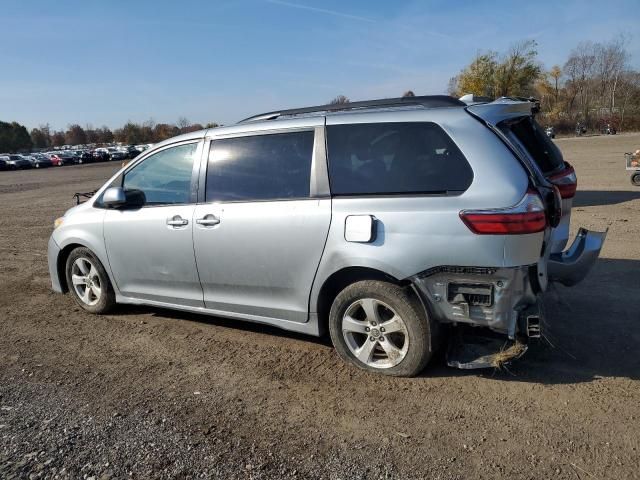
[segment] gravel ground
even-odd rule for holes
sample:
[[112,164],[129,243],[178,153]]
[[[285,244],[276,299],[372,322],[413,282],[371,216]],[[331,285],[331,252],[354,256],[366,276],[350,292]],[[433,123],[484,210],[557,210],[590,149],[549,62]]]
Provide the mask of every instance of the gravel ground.
[[640,133],[610,137],[566,138],[557,142],[578,172],[579,186],[571,225],[610,230],[601,259],[585,282],[573,288],[555,287],[546,300],[549,344],[537,345],[507,371],[465,372],[447,368],[442,357],[435,358],[419,379],[395,379],[365,373],[343,364],[325,339],[309,338],[258,325],[149,308],[120,307],[112,316],[93,316],[80,310],[69,297],[50,292],[45,246],[54,221],[70,204],[72,193],[97,188],[118,166],[114,163],[29,171],[0,173],[0,455],[0,478],[196,478],[251,479],[314,478],[337,479],[399,478],[620,479],[640,478],[640,290],[640,189],[631,185],[623,164],[623,153],[640,147]]

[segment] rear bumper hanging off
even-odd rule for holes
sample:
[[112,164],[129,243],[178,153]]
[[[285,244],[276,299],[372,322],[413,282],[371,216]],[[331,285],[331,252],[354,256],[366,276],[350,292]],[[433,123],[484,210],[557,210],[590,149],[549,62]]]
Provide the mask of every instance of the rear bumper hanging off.
[[598,258],[608,232],[594,232],[581,228],[569,249],[564,252],[551,255],[548,262],[548,276],[550,280],[560,283],[566,286],[572,286],[583,280],[595,263]]

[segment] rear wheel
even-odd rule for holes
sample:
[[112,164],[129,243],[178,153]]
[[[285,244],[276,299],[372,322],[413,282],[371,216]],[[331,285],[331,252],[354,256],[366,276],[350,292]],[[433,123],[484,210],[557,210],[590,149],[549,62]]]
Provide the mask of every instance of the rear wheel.
[[387,282],[377,281],[360,281],[347,286],[335,299],[330,312],[329,323],[331,337],[337,352],[341,358],[365,370],[396,376],[415,376],[426,366],[433,353],[433,326],[421,303],[410,290]]
[[631,177],[631,183],[635,186],[640,186],[640,172],[636,173],[634,173]]
[[107,274],[103,266],[91,250],[84,247],[79,247],[72,251],[66,261],[66,278],[69,289],[76,302],[84,309],[90,312],[99,314],[108,312],[115,304],[115,294],[111,285]]

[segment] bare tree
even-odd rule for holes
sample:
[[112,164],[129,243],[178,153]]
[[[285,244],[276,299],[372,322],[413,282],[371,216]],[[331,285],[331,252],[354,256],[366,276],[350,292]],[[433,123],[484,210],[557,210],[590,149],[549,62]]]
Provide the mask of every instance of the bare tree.
[[606,44],[595,44],[595,71],[599,85],[599,101],[601,109],[606,108],[608,103],[609,114],[613,114],[615,106],[615,98],[618,82],[626,66],[628,55],[624,47],[625,40],[624,37],[619,37]]
[[553,81],[554,93],[554,106],[558,104],[559,86],[559,81],[562,76],[562,70],[558,65],[554,65],[550,70],[549,75]]
[[620,118],[619,129],[621,132],[624,128],[625,114],[629,105],[634,105],[638,111],[640,104],[640,72],[628,70],[622,73],[618,81],[617,95],[619,95],[619,102]]
[[180,116],[182,117],[179,117],[177,122],[176,125],[180,130],[182,132],[186,132],[191,123],[190,122],[186,117]]
[[415,95],[413,91],[411,90],[409,90],[403,93],[405,94],[402,95],[403,99],[405,97],[415,97]]
[[350,103],[350,101],[346,96],[342,95],[338,95],[328,103],[331,105],[338,105]]
[[579,109],[585,119],[589,119],[589,112],[593,103],[593,79],[595,75],[596,49],[592,42],[582,42],[571,53],[564,67],[564,72],[568,79],[567,83],[570,93],[569,109],[572,109],[574,101],[577,99],[579,103]]

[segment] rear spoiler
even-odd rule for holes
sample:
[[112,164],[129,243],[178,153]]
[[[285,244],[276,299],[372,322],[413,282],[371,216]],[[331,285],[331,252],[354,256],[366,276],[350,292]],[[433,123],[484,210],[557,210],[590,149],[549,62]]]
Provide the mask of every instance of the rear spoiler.
[[497,125],[501,121],[524,116],[533,116],[540,111],[540,101],[534,98],[512,97],[501,97],[493,101],[485,102],[471,101],[474,99],[468,99],[469,103],[464,100],[469,95],[464,95],[460,100],[468,104],[467,109],[470,113],[493,125]]

